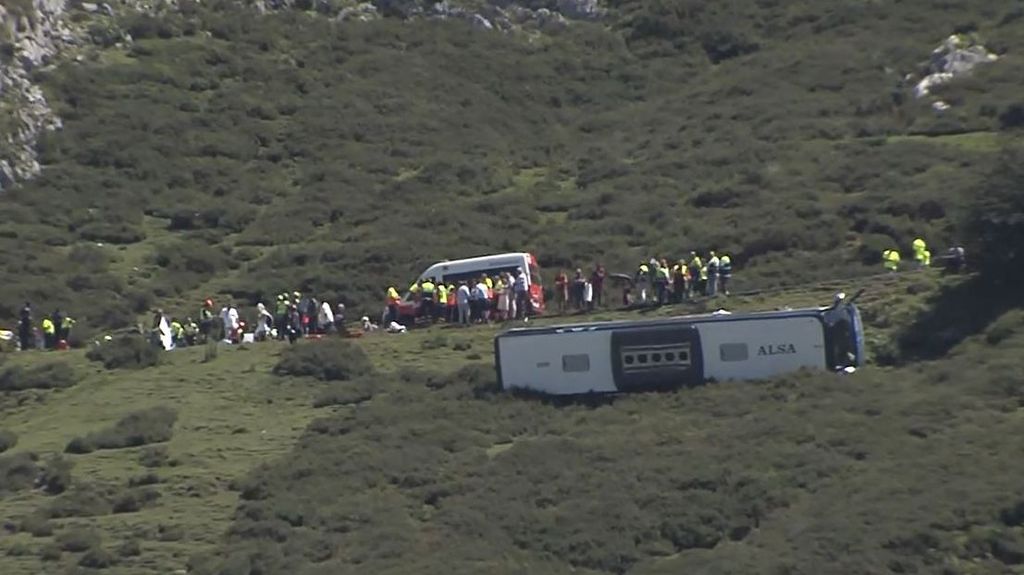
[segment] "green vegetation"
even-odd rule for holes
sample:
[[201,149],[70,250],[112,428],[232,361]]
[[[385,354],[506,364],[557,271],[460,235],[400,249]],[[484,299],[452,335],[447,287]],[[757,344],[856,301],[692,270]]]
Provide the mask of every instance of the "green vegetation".
[[140,369],[155,365],[160,362],[161,350],[137,335],[125,335],[97,345],[87,352],[86,357],[94,361],[101,362],[106,369]]
[[323,342],[302,342],[298,345],[289,348],[281,354],[281,358],[273,370],[276,375],[309,376],[328,381],[348,380],[368,374],[372,371],[372,365],[362,348],[348,341],[334,338]]
[[27,368],[16,366],[9,367],[0,372],[0,392],[15,391],[30,389],[50,389],[67,388],[78,383],[73,370],[66,363],[58,362],[48,362]]
[[177,417],[176,411],[167,407],[159,406],[130,413],[122,418],[114,426],[72,440],[65,448],[65,452],[78,454],[89,453],[98,449],[118,449],[168,441],[172,436],[172,429]]
[[[601,260],[613,271],[631,272],[640,258],[716,248],[733,253],[739,289],[784,285],[875,270],[880,250],[924,235],[937,253],[967,238],[961,219],[1006,142],[1016,139],[1021,61],[1011,56],[1024,42],[1013,7],[983,8],[967,0],[901,2],[878,9],[862,2],[655,1],[616,0],[607,24],[575,23],[564,31],[542,34],[484,32],[454,21],[339,23],[300,10],[262,16],[228,1],[191,4],[180,12],[111,21],[136,39],[127,50],[101,49],[78,63],[39,74],[66,127],[42,140],[43,177],[0,197],[6,220],[0,224],[0,321],[12,322],[24,298],[71,311],[81,333],[131,326],[156,302],[180,316],[196,315],[201,298],[236,299],[247,315],[256,302],[296,288],[347,304],[353,315],[378,315],[384,287],[403,284],[430,262],[495,250],[529,248],[547,270]],[[903,73],[918,72],[936,42],[957,30],[974,31],[1006,58],[936,92],[954,108],[938,116],[900,84]]]
[[[488,33],[454,21],[339,23],[299,10],[264,16],[216,0],[154,15],[115,17],[93,31],[103,45],[127,30],[135,40],[127,49],[85,49],[81,61],[37,73],[66,127],[41,141],[43,176],[0,196],[0,325],[8,330],[25,298],[42,314],[59,307],[75,317],[84,342],[110,332],[114,340],[61,354],[11,353],[0,370],[0,513],[8,530],[0,541],[0,572],[9,575],[102,570],[108,573],[690,573],[1014,573],[1024,565],[1024,465],[1016,455],[1024,428],[1024,318],[1019,287],[1021,51],[1021,9],[966,0],[873,2],[614,0],[610,20],[542,33]],[[647,311],[644,317],[727,308],[734,311],[820,304],[859,287],[871,362],[852,376],[802,372],[762,382],[724,382],[666,393],[564,400],[506,394],[492,371],[494,327],[419,330],[399,335],[155,351],[138,335],[123,335],[159,305],[183,319],[207,296],[244,306],[296,288],[376,317],[383,290],[441,258],[521,248],[537,252],[546,271],[600,260],[613,271],[631,271],[640,258],[718,248],[734,254],[738,297]],[[938,115],[900,83],[944,36],[973,30],[1005,58],[935,92],[954,107]],[[980,274],[946,279],[931,271],[870,278],[883,248],[908,245],[921,234],[937,256],[950,243],[965,243]],[[640,316],[601,311],[600,320]]]
[[15,446],[17,442],[17,435],[14,433],[5,429],[0,429],[0,454],[8,450]]

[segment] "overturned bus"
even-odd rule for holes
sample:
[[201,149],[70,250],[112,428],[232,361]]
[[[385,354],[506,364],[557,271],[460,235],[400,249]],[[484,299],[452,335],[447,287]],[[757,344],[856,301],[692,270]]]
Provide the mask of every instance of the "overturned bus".
[[710,380],[761,379],[805,368],[832,370],[842,370],[861,365],[864,359],[864,341],[860,313],[852,301],[839,294],[831,307],[735,314],[724,312],[650,320],[602,322],[508,330],[495,337],[495,360],[499,381],[504,389],[521,389],[560,395],[662,390],[703,383]]

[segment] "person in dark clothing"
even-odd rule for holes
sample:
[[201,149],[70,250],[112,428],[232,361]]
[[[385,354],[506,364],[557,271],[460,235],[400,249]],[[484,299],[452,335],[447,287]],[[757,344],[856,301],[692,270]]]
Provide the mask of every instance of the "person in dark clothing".
[[576,310],[581,310],[586,306],[584,301],[586,280],[581,269],[577,268],[573,279],[572,290],[572,294],[573,304]]
[[592,301],[593,307],[598,308],[603,306],[603,285],[606,275],[607,275],[604,267],[601,263],[597,263],[590,280],[592,287],[593,294]]
[[307,318],[306,335],[319,333],[319,325],[318,320],[320,312],[320,303],[316,298],[312,296],[306,300],[306,308],[304,313]]
[[62,327],[64,323],[64,316],[59,308],[51,315],[51,319],[54,325],[55,329],[55,338],[54,344],[62,339],[63,330]]
[[286,333],[289,343],[294,344],[297,339],[301,336],[303,327],[303,320],[301,315],[298,310],[298,306],[293,305],[290,310],[285,327]]
[[25,351],[34,347],[33,343],[33,323],[31,306],[30,302],[26,302],[20,313],[19,330],[19,334],[20,350]]

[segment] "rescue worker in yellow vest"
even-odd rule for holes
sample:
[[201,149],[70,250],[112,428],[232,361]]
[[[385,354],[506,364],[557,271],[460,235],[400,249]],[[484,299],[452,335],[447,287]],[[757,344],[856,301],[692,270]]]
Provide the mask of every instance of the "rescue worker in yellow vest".
[[57,341],[70,342],[70,332],[77,321],[69,316],[65,316],[62,320],[61,325],[56,327],[58,331],[57,336]]
[[717,295],[720,260],[714,250],[710,251],[710,256],[706,264],[707,274],[706,295],[710,297]]
[[45,317],[42,322],[42,329],[44,337],[44,345],[45,349],[53,349],[56,343],[56,328],[54,323],[50,317]]
[[727,296],[729,295],[729,290],[728,286],[731,281],[732,269],[731,259],[729,255],[724,254],[720,257],[719,268],[719,279],[721,291]]
[[386,299],[387,317],[385,323],[389,325],[392,322],[398,322],[399,316],[399,306],[401,298],[395,287],[392,285],[387,288],[386,295]]
[[709,277],[708,274],[708,269],[706,264],[703,264],[699,272],[700,284],[706,292]]
[[426,278],[420,282],[420,314],[433,323],[434,317],[436,289],[436,285],[431,278]]
[[689,270],[691,278],[689,296],[691,300],[694,294],[703,291],[704,287],[704,283],[699,280],[702,276],[703,263],[700,257],[693,251],[691,251],[691,259],[689,265]]
[[656,278],[655,283],[657,291],[658,302],[659,306],[668,303],[669,286],[671,282],[671,274],[666,261],[662,260],[656,268]]
[[172,341],[174,347],[185,347],[184,330],[184,326],[175,318],[173,318],[170,326]]
[[192,346],[196,344],[196,339],[199,332],[199,328],[195,321],[189,316],[184,324],[184,339],[187,346]]
[[440,319],[444,316],[444,312],[446,311],[448,295],[448,287],[441,281],[439,281],[436,286],[436,291],[437,295],[434,313],[435,319]]
[[922,238],[917,238],[913,241],[912,248],[913,246],[915,260],[919,268],[925,268],[930,266],[930,251],[928,251],[926,243]]
[[883,252],[883,264],[886,269],[891,272],[897,272],[899,267],[900,258],[899,251],[892,249],[888,249]]
[[650,269],[648,265],[642,262],[639,266],[635,276],[635,281],[639,295],[639,299],[641,303],[646,303],[647,299],[647,291],[650,286]]

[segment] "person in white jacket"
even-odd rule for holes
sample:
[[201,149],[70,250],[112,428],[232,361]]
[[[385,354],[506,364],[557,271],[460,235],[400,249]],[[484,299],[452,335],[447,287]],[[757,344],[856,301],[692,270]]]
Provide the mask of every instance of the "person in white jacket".
[[273,316],[269,313],[264,304],[261,302],[257,304],[257,319],[254,337],[256,341],[262,341],[267,338],[271,328],[273,325]]
[[326,301],[321,303],[321,304],[318,316],[318,327],[324,334],[333,333],[335,319],[333,311],[330,304]]

